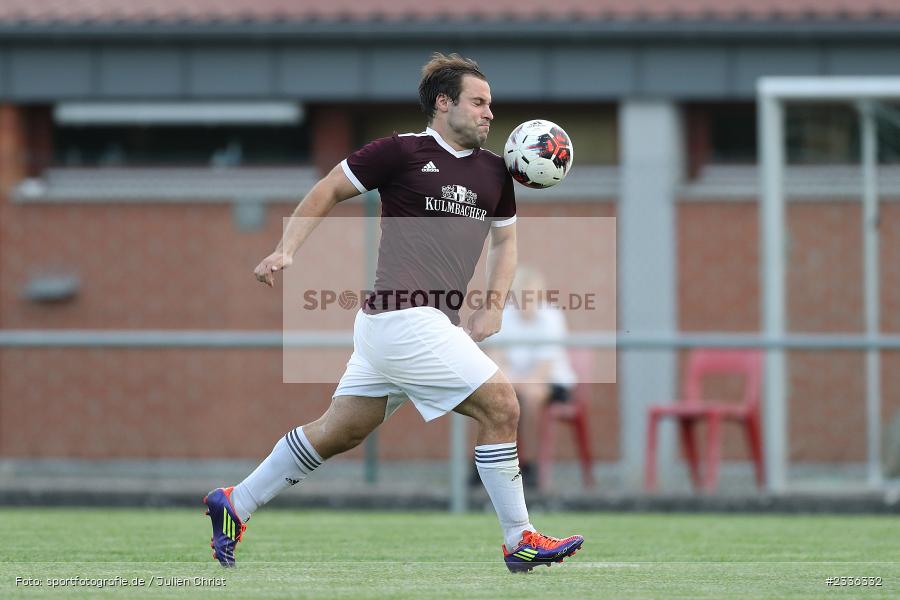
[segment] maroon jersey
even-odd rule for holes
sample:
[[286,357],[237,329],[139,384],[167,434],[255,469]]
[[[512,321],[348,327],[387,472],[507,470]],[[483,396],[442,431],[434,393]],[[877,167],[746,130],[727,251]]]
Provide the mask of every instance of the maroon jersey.
[[374,291],[362,308],[369,314],[418,306],[432,306],[444,312],[454,324],[460,323],[458,314],[490,228],[510,225],[515,222],[516,207],[512,180],[501,157],[484,149],[455,150],[434,131],[428,127],[424,133],[396,135],[375,140],[352,154],[341,163],[344,172],[360,192],[378,189],[382,202],[381,237]]

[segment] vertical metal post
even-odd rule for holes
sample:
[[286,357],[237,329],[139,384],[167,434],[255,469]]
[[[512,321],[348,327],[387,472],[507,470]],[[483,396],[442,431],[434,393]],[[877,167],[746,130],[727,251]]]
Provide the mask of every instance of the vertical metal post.
[[[374,281],[377,264],[377,254],[376,245],[378,222],[378,196],[376,192],[370,191],[363,195],[365,207],[365,226],[366,276],[366,286],[374,285]],[[378,477],[378,430],[376,429],[366,439],[364,443],[364,479],[367,484],[375,484]]]
[[467,482],[468,466],[470,458],[467,451],[467,433],[468,417],[453,412],[451,416],[450,449],[450,477],[451,493],[450,510],[454,513],[461,513],[467,511]]
[[[677,104],[671,101],[643,98],[625,98],[619,105],[620,172],[621,176],[618,209],[618,311],[620,328],[635,334],[651,332],[673,334],[677,331],[676,198],[682,175],[683,152],[680,129],[681,115]],[[620,422],[620,462],[621,486],[632,493],[643,489],[648,406],[675,397],[677,354],[673,348],[646,351],[630,349],[620,352],[618,362]],[[667,423],[660,435],[661,478],[668,479],[676,454],[674,423]]]
[[[762,202],[760,208],[760,242],[763,328],[765,336],[771,339],[781,338],[785,331],[785,252],[785,212],[783,188],[784,160],[784,107],[779,100],[765,93],[761,84],[758,101],[760,113],[759,128]],[[764,377],[763,430],[765,445],[765,464],[768,490],[773,493],[782,493],[786,487],[787,446],[786,372],[784,350],[780,348],[769,348],[766,352]]]
[[[874,103],[870,99],[858,102],[860,120],[863,191],[862,223],[864,246],[864,278],[865,332],[870,338],[878,335],[880,326],[879,271],[879,212],[877,178],[877,126]],[[880,486],[883,482],[880,454],[881,399],[880,378],[880,354],[878,349],[869,347],[866,352],[866,390],[868,482],[871,486]]]

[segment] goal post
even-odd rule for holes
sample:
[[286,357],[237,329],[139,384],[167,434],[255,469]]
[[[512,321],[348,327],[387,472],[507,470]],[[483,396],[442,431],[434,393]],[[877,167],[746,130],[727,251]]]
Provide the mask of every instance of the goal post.
[[871,342],[866,349],[867,484],[875,488],[883,484],[880,450],[880,416],[881,408],[879,336],[879,253],[877,166],[877,129],[876,112],[879,101],[900,99],[900,77],[843,77],[761,77],[757,83],[758,126],[761,203],[760,208],[760,267],[763,334],[771,343],[765,352],[764,416],[765,462],[769,492],[786,492],[788,459],[786,377],[784,346],[778,343],[786,335],[786,228],[784,179],[786,159],[785,146],[785,103],[839,101],[855,104],[860,120],[862,178],[865,335]]

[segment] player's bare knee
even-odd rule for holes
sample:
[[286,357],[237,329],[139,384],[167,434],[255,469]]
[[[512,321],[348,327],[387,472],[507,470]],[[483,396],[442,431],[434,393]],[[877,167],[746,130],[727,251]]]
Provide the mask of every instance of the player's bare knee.
[[519,410],[519,401],[514,387],[510,384],[506,384],[502,389],[499,395],[500,397],[500,401],[507,412],[513,412],[518,418]]
[[520,414],[520,409],[518,402],[514,401],[509,404],[505,412],[505,419],[503,419],[503,424],[506,430],[508,436],[514,437],[518,429]]
[[491,424],[494,429],[506,436],[514,437],[518,428],[518,424],[520,415],[520,409],[519,404],[512,386],[508,385],[499,388],[492,404],[492,408],[490,416],[491,420]]

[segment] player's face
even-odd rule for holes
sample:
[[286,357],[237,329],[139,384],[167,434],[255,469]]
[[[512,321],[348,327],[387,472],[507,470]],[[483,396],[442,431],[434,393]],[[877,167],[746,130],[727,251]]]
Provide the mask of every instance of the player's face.
[[489,86],[487,82],[477,77],[466,75],[463,79],[462,89],[457,104],[450,103],[448,114],[448,126],[463,147],[475,148],[480,147],[485,143],[489,133],[490,124],[494,117],[490,109],[491,98]]

